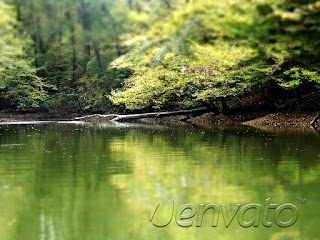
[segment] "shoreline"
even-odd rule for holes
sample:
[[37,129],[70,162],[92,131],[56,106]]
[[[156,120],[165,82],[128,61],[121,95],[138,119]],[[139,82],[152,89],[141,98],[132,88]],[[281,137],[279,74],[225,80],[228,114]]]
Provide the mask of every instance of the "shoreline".
[[[254,127],[285,127],[308,128],[310,127],[310,123],[316,114],[315,112],[307,113],[299,113],[277,112],[272,113],[264,112],[247,112],[249,113],[231,114],[220,114],[206,113],[196,117],[189,118],[188,116],[184,115],[170,117],[156,118],[148,118],[140,119],[134,122],[153,124],[186,124],[190,123],[196,125],[222,125],[231,126],[242,125]],[[74,118],[81,114],[67,114],[67,115],[43,113],[0,113],[0,122],[8,122],[41,121],[74,121]],[[101,119],[94,118],[87,121],[89,122],[100,122]],[[320,120],[315,125],[316,129],[320,127]]]
[[34,121],[67,121],[72,120],[76,116],[73,114],[64,115],[60,114],[55,114],[42,112],[38,113],[0,113],[0,122],[15,122]]
[[[310,128],[310,123],[315,116],[317,112],[307,113],[294,113],[282,112],[262,113],[259,112],[255,113],[251,113],[233,114],[227,115],[221,114],[217,115],[209,114],[197,117],[191,121],[197,123],[199,123],[222,125],[242,125],[254,127],[287,127],[306,128]],[[320,122],[315,124],[315,127],[320,127]]]

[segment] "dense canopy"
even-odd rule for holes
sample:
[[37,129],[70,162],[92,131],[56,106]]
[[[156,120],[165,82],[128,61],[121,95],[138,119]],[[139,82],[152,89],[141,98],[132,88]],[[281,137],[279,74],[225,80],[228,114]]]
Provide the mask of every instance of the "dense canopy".
[[2,110],[7,109],[25,111],[35,110],[58,111],[79,111],[102,112],[114,109],[148,110],[153,109],[184,109],[205,106],[213,110],[220,108],[225,109],[230,101],[235,101],[245,95],[263,90],[266,98],[276,97],[277,89],[282,89],[281,95],[290,92],[286,97],[299,99],[299,93],[309,91],[318,93],[320,85],[320,1],[296,0],[292,1],[278,0],[223,0],[219,1],[185,0],[65,0],[56,2],[41,0],[2,0],[0,4],[0,28],[0,97]]

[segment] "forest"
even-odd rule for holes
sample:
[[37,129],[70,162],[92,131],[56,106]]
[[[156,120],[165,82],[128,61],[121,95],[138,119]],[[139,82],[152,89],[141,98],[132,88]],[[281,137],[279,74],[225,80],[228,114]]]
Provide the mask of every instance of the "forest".
[[204,107],[213,112],[226,112],[234,110],[271,109],[319,110],[320,66],[320,1],[295,0],[104,0],[0,0],[0,112],[40,112],[59,113],[147,112],[191,109]]

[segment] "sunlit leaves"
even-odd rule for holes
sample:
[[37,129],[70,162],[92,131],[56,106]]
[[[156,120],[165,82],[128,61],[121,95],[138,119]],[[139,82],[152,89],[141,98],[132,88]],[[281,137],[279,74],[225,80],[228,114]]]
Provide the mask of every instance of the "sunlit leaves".
[[[0,58],[7,66],[0,66],[1,83],[0,89],[5,89],[9,82],[14,83],[18,78],[38,82],[32,86],[40,86],[42,81],[38,76],[57,86],[57,91],[50,91],[50,99],[46,103],[47,108],[54,111],[67,106],[67,111],[104,111],[111,105],[110,98],[115,103],[131,109],[164,109],[197,107],[202,104],[206,105],[222,98],[232,98],[265,86],[271,81],[286,89],[297,88],[306,83],[319,87],[320,25],[320,1],[233,0],[211,1],[181,0],[155,0],[114,1],[110,0],[82,1],[65,0],[53,3],[39,0],[21,1],[19,7],[16,1],[9,1],[20,14],[18,24],[12,11],[2,7],[0,21],[4,34],[1,35],[0,47],[5,53]],[[23,45],[16,31],[18,25],[22,25],[32,38],[26,36]],[[26,50],[34,55],[34,63],[26,56]],[[29,98],[35,95],[39,98],[43,94],[35,94],[25,98]],[[32,64],[36,65],[38,73],[32,68]],[[11,65],[9,59],[16,59]]]
[[285,80],[280,82],[280,85],[286,88],[293,88],[298,86],[304,82],[312,82],[318,84],[320,84],[320,76],[319,72],[315,71],[311,71],[300,67],[294,67],[284,72],[284,74],[286,77],[286,82]]
[[52,87],[42,81],[43,80],[36,75],[36,70],[33,65],[33,59],[29,57],[26,51],[31,46],[31,41],[27,35],[20,34],[15,30],[18,25],[16,21],[13,9],[0,1],[0,21],[1,25],[0,34],[0,97],[7,106],[15,109],[24,111],[38,108],[43,101],[46,100],[47,94],[44,88],[48,88]]
[[[319,36],[318,32],[320,23],[318,2],[308,4],[296,2],[253,0],[255,1],[175,1],[172,5],[172,9],[166,9],[165,13],[160,10],[149,15],[149,25],[144,14],[144,22],[149,30],[144,32],[140,36],[131,39],[132,46],[136,46],[131,52],[115,62],[119,66],[128,66],[134,69],[135,74],[127,80],[126,88],[121,91],[113,91],[112,100],[116,103],[125,104],[127,108],[136,109],[149,107],[162,108],[173,106],[182,107],[194,107],[200,103],[220,98],[237,96],[268,83],[273,80],[285,89],[295,88],[309,81],[319,87]],[[144,86],[154,86],[154,90]],[[156,5],[150,5],[157,9]]]

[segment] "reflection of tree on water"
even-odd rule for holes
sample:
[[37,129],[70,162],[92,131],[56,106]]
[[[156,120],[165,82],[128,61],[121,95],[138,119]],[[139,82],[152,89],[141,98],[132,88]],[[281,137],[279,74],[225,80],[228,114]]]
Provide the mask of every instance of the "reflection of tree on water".
[[[27,175],[23,185],[26,190],[26,197],[23,201],[25,206],[20,212],[16,219],[16,224],[19,229],[13,239],[47,239],[51,237],[62,239],[79,239],[84,238],[89,239],[93,234],[97,240],[112,236],[116,237],[120,232],[111,232],[118,225],[123,226],[118,216],[124,209],[119,209],[121,198],[119,197],[121,193],[111,185],[110,176],[116,174],[126,174],[132,172],[131,167],[125,159],[112,158],[108,146],[110,142],[109,136],[94,129],[77,128],[76,126],[55,126],[42,125],[32,127],[28,126],[18,127],[17,133],[10,131],[1,138],[9,142],[25,139],[24,147],[17,155],[26,157],[31,154],[28,158],[34,163],[33,174]],[[115,133],[109,133],[112,137]],[[120,132],[120,136],[124,134]]]
[[[131,167],[125,159],[112,158],[112,153],[109,148],[110,136],[116,135],[111,132],[101,132],[101,130],[92,128],[77,129],[72,126],[66,127],[62,130],[58,127],[53,131],[54,138],[50,139],[59,144],[52,145],[50,151],[54,152],[63,145],[63,151],[58,154],[53,154],[54,158],[47,161],[43,162],[42,171],[45,175],[47,169],[59,168],[58,175],[53,177],[60,180],[66,178],[67,194],[71,193],[69,201],[69,207],[67,212],[71,214],[68,229],[72,230],[72,238],[79,238],[86,236],[94,235],[98,239],[105,239],[109,237],[118,235],[112,230],[118,226],[116,224],[123,225],[118,217],[124,209],[119,209],[121,192],[112,186],[110,181],[110,176],[121,174],[127,174],[132,172]],[[39,186],[45,189],[47,184],[58,181],[50,179],[46,183],[42,181],[44,183]],[[120,137],[125,133],[119,132]],[[83,229],[79,232],[79,225]],[[49,166],[50,162],[53,166]],[[65,204],[62,200],[61,204]],[[58,193],[60,191],[53,191]],[[67,178],[72,177],[72,179]]]
[[319,130],[312,125],[311,125],[310,129],[316,134],[314,135],[320,136],[320,130]]
[[[138,139],[139,137],[141,155],[148,156],[148,150],[157,151],[162,155],[161,162],[155,160],[151,163],[158,164],[159,170],[152,173],[153,179],[163,179],[160,186],[166,188],[165,193],[155,199],[164,199],[164,195],[175,196],[186,202],[198,203],[203,201],[212,202],[218,202],[222,199],[227,199],[233,203],[239,201],[247,202],[253,200],[259,203],[269,197],[273,197],[279,204],[290,201],[295,201],[297,193],[301,192],[297,187],[303,188],[306,183],[303,178],[296,178],[297,173],[301,173],[305,158],[314,158],[305,165],[305,170],[317,167],[318,148],[314,136],[294,135],[289,136],[278,134],[265,133],[248,129],[242,131],[229,129],[206,131],[195,129],[191,130],[181,129],[168,131],[164,130],[144,137],[140,132],[129,132]],[[161,150],[168,149],[173,152],[185,152],[184,161],[180,160],[179,153],[175,157]],[[291,235],[297,240],[300,233],[294,230]],[[175,171],[167,172],[164,177],[162,169],[175,169]],[[129,182],[127,188],[134,188]],[[133,164],[142,160],[137,158]],[[302,148],[308,145],[308,151]],[[303,149],[296,152],[291,149]],[[200,179],[207,179],[204,181],[197,181]],[[148,180],[152,183],[152,177]],[[189,179],[183,182],[181,179]],[[270,236],[270,231],[266,236]]]
[[[318,137],[313,135],[274,133],[259,131],[248,128],[223,128],[209,129],[183,127],[154,129],[128,128],[124,129],[66,125],[41,125],[33,128],[29,126],[12,127],[15,131],[2,131],[1,144],[12,144],[20,141],[19,151],[7,149],[6,158],[16,162],[15,168],[10,161],[5,162],[6,171],[17,174],[23,192],[10,200],[16,206],[23,204],[22,208],[15,211],[16,227],[14,239],[36,239],[40,236],[70,236],[70,238],[99,239],[126,239],[130,236],[137,239],[151,239],[157,236],[154,229],[144,217],[148,216],[150,206],[174,198],[176,203],[224,203],[229,204],[255,202],[262,204],[266,198],[271,197],[274,203],[290,202],[308,192],[310,200],[307,207],[302,210],[301,222],[318,210],[315,199],[320,197],[316,194],[319,183],[318,175],[319,163]],[[234,239],[233,232],[239,231],[248,239],[250,234],[256,238],[269,239],[277,234],[278,229],[253,231],[244,232],[236,226],[231,226],[232,232],[223,228],[214,229],[216,236],[224,236],[224,239]],[[311,237],[317,227],[314,222],[304,226],[298,224],[287,232],[296,236],[301,232],[306,232]],[[167,239],[179,236],[192,239],[174,225],[160,233]],[[202,236],[212,234],[212,227],[198,229],[192,228],[187,232],[194,234],[200,231]],[[27,167],[22,168],[18,163],[28,158]],[[206,226],[210,226],[209,219]]]

